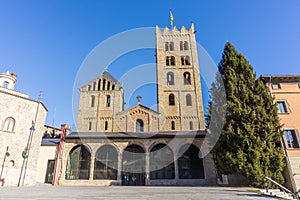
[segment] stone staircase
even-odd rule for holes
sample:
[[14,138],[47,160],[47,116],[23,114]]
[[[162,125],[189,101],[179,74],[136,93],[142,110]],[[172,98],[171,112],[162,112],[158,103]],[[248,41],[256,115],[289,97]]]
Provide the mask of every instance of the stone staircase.
[[283,199],[293,200],[297,200],[287,193],[285,193],[285,192],[278,189],[270,189],[269,188],[268,193],[266,189],[262,189],[264,190],[259,190],[263,193],[268,196],[277,197]]

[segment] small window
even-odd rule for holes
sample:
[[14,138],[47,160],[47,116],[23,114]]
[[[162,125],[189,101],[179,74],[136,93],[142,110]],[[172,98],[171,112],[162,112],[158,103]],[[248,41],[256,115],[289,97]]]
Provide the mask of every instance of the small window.
[[166,59],[166,65],[169,66],[175,66],[176,64],[175,57],[173,56],[167,56]]
[[171,130],[175,130],[175,122],[173,121],[171,121]]
[[284,132],[286,140],[287,148],[299,148],[299,143],[297,135],[295,130],[284,130]]
[[182,66],[186,65],[190,65],[190,57],[188,56],[181,56],[181,65],[184,65]]
[[95,105],[95,96],[93,94],[91,97],[91,107],[94,107]]
[[186,40],[184,43],[184,50],[189,50],[188,43]]
[[9,84],[9,82],[5,81],[4,80],[3,86],[4,88],[8,88]]
[[170,51],[174,51],[174,43],[172,42],[170,42]]
[[110,90],[110,82],[108,82],[107,85],[107,90]]
[[92,122],[89,122],[88,129],[89,131],[92,130]]
[[102,90],[105,90],[106,82],[105,78],[104,80],[103,78]]
[[184,48],[184,44],[182,40],[180,43],[180,50],[182,51]]
[[167,84],[170,85],[174,85],[174,76],[173,72],[168,72],[167,75]]
[[97,88],[99,92],[101,89],[101,79],[99,79],[98,82],[98,88]]
[[91,85],[88,85],[88,91],[91,91]]
[[169,46],[168,42],[165,42],[165,51],[169,51]]
[[193,130],[193,122],[191,121],[189,122],[190,130]]
[[175,66],[176,65],[175,58],[174,56],[171,56],[171,66]]
[[184,84],[186,85],[190,85],[191,84],[191,80],[190,73],[189,72],[185,72],[183,75],[184,80]]
[[189,46],[187,41],[181,41],[180,44],[180,49],[181,51],[185,50],[189,50]]
[[136,124],[136,132],[144,132],[144,123],[142,119],[137,119]]
[[170,94],[169,97],[169,104],[170,106],[174,106],[175,104],[175,99],[174,94]]
[[288,113],[288,108],[287,110],[286,102],[284,101],[277,101],[278,113]]
[[279,83],[273,83],[272,85],[272,89],[276,90],[281,89],[281,87]]
[[93,82],[93,91],[97,90],[96,89],[96,82]]
[[190,58],[191,57],[187,56],[185,58],[185,63],[186,65],[190,65]]
[[191,96],[192,95],[188,94],[186,96],[186,105],[188,106],[192,106],[192,101]]
[[111,98],[110,95],[107,95],[106,103],[106,107],[110,107],[111,102]]
[[115,85],[112,85],[112,90],[116,89],[115,88]]
[[6,131],[13,132],[14,130],[15,125],[15,121],[12,117],[8,117],[8,119],[7,117],[4,123],[3,130]]
[[105,128],[104,126],[105,131],[108,130],[108,121],[105,121]]

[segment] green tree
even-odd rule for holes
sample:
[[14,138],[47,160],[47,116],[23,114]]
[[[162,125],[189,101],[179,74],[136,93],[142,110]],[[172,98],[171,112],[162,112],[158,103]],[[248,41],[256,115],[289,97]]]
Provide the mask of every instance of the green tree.
[[[266,87],[261,79],[256,80],[256,75],[252,67],[243,55],[237,52],[231,43],[227,42],[225,46],[221,61],[218,66],[220,76],[223,82],[226,96],[226,108],[223,128],[220,135],[219,139],[213,149],[214,160],[218,171],[223,174],[235,174],[239,173],[245,176],[253,186],[266,186],[267,182],[264,176],[268,176],[281,184],[284,180],[282,174],[284,166],[284,156],[280,141],[281,139],[280,125],[277,114],[277,108],[268,92]],[[218,127],[214,124],[219,122],[212,119],[213,115],[218,113],[214,107],[219,103],[219,98],[216,94],[219,89],[216,85],[220,85],[218,77],[210,90],[211,98],[209,113],[206,117],[206,121],[209,127]],[[222,104],[220,106],[224,108]]]

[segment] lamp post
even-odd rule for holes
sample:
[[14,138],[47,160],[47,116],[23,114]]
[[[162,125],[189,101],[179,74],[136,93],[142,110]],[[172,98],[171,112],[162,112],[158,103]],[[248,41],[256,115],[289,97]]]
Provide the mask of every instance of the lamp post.
[[4,167],[6,159],[6,158],[10,156],[10,153],[8,151],[9,146],[7,146],[3,161],[0,175],[0,180],[2,180],[3,170],[4,172]]
[[[36,122],[32,121],[32,125],[30,129],[30,132],[27,143],[25,150],[22,153],[23,161],[21,169],[21,171],[18,183],[18,187],[23,186],[25,178],[27,165],[28,161],[28,158],[30,150],[32,140],[34,131],[35,131],[35,123]],[[23,176],[22,186],[21,184],[22,174]],[[24,174],[23,172],[24,170]]]

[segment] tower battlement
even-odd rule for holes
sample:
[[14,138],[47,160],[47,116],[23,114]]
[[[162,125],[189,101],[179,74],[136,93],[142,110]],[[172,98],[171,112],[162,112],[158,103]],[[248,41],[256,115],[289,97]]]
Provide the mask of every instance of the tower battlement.
[[157,26],[159,25],[156,25],[156,34],[159,34],[163,36],[168,35],[186,34],[193,34],[195,32],[194,28],[194,24],[191,24],[190,28],[188,30],[185,26],[181,26],[180,30],[175,26],[170,29],[166,26],[166,27],[162,29]]

